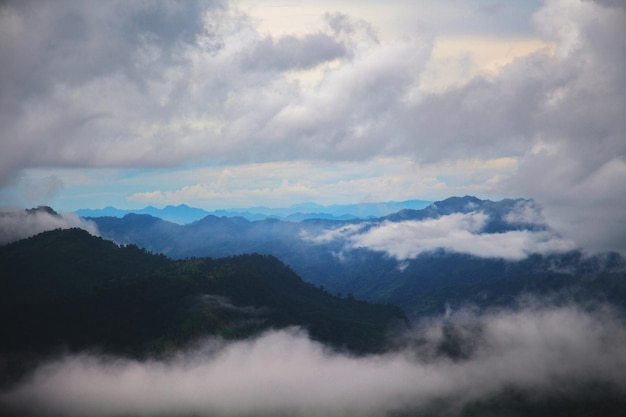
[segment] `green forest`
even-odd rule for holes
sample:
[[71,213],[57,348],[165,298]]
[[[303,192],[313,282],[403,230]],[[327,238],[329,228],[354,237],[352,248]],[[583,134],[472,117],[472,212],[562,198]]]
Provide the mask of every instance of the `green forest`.
[[[305,329],[313,339],[337,348],[357,353],[379,352],[386,348],[386,335],[395,328],[407,326],[406,317],[400,309],[391,305],[380,305],[336,296],[302,280],[288,267],[273,256],[254,254],[215,259],[209,258],[169,259],[162,255],[154,255],[134,245],[120,246],[79,229],[50,231],[0,248],[0,326],[4,335],[0,340],[0,352],[6,357],[21,358],[36,357],[61,350],[78,351],[89,349],[103,350],[108,353],[136,358],[163,356],[204,337],[213,336],[231,340],[245,338],[267,330],[296,326]],[[3,362],[5,380],[20,372],[19,360]]]

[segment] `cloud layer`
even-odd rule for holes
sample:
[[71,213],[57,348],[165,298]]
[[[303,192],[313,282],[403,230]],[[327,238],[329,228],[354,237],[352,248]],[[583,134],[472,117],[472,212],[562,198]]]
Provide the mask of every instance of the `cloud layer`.
[[28,212],[24,210],[15,208],[0,208],[0,246],[11,242],[30,237],[42,232],[57,229],[80,228],[85,230],[94,235],[98,235],[97,226],[92,222],[83,219],[71,213],[65,214],[52,214],[46,211],[40,210]]
[[[484,228],[490,216],[482,212],[456,213],[427,220],[387,221],[372,225],[351,225],[326,231],[316,236],[303,236],[303,238],[319,243],[327,243],[336,240],[345,241],[345,249],[365,248],[386,253],[399,260],[405,260],[417,257],[421,253],[443,249],[450,252],[462,253],[485,258],[501,258],[509,260],[521,260],[532,254],[543,254],[558,253],[576,249],[575,243],[559,236],[550,230],[511,230],[498,233],[483,233]],[[505,217],[513,224],[526,223],[534,223],[542,220],[536,210],[531,210],[526,206],[520,206]]]
[[[169,360],[141,362],[86,354],[66,357],[42,367],[26,382],[1,396],[1,401],[23,411],[36,411],[44,415],[82,416],[187,414],[202,415],[272,415],[284,413],[295,416],[348,415],[374,416],[405,409],[424,409],[435,404],[445,404],[448,412],[473,401],[489,399],[507,389],[516,389],[536,399],[553,394],[572,395],[586,383],[605,384],[620,393],[626,391],[626,379],[622,371],[626,363],[626,327],[616,313],[604,307],[592,313],[573,306],[549,308],[531,303],[520,310],[491,312],[482,316],[465,311],[420,324],[405,350],[378,356],[354,357],[330,351],[308,339],[304,333],[294,330],[270,332],[254,340],[227,344],[207,342],[204,347],[183,353]],[[442,353],[450,343],[455,343],[461,353],[451,358]]]

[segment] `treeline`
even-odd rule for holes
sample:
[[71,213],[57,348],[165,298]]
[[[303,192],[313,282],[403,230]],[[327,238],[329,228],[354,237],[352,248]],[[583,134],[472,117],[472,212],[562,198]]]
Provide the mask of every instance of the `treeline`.
[[230,339],[244,338],[269,329],[299,326],[307,330],[312,338],[335,347],[361,353],[382,351],[385,347],[387,333],[392,325],[405,325],[407,319],[399,308],[389,305],[378,305],[332,295],[322,289],[305,282],[274,256],[253,254],[218,259],[198,258],[171,260],[162,255],[151,254],[133,245],[120,246],[77,229],[52,231],[0,248],[0,327],[4,335],[0,340],[0,352],[4,357],[45,354],[60,349],[72,351],[91,349],[137,358],[164,355],[202,337],[215,336]]

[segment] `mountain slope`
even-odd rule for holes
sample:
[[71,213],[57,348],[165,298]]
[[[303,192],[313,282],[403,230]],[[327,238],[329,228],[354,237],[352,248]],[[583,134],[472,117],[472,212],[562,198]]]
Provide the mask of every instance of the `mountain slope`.
[[245,337],[266,329],[300,325],[308,330],[312,338],[336,346],[362,352],[375,351],[384,348],[386,332],[391,324],[405,322],[404,314],[397,307],[377,305],[335,297],[303,281],[290,269],[274,257],[262,255],[245,255],[221,259],[199,258],[175,261],[160,255],[152,255],[134,246],[121,247],[77,229],[47,232],[0,248],[0,269],[5,272],[0,280],[0,326],[3,330],[0,352],[44,352],[59,346],[75,350],[95,347],[110,352],[134,356],[163,352],[204,336],[215,335],[230,338]]
[[[588,256],[574,250],[559,250],[534,253],[533,249],[544,244],[555,235],[542,220],[532,201],[519,199],[494,202],[467,196],[447,199],[420,210],[405,210],[379,219],[343,221],[316,219],[296,223],[270,219],[252,222],[245,219],[210,216],[192,224],[179,226],[158,219],[126,216],[122,219],[108,218],[93,218],[104,236],[122,243],[134,243],[149,250],[176,258],[195,256],[226,256],[254,252],[273,255],[292,267],[305,281],[322,286],[332,293],[352,294],[359,299],[398,305],[412,317],[443,312],[447,307],[473,303],[485,306],[502,305],[525,293],[542,294],[565,291],[584,297],[586,293],[595,298],[609,298],[617,303],[626,298],[626,261],[616,254]],[[370,248],[357,238],[377,229],[388,234],[383,236],[390,244],[419,247],[430,234],[448,237],[437,230],[449,227],[450,219],[461,219],[461,226],[479,224],[480,231],[459,230],[462,238],[479,241],[483,237],[509,244],[504,238],[511,236],[514,242],[528,242],[522,258],[507,259],[496,256],[477,256],[443,248],[430,249],[401,259],[382,249]],[[402,231],[425,224],[430,225],[419,233],[403,235]],[[396,233],[403,242],[387,236],[390,232]],[[451,240],[456,239],[457,234],[451,234]]]

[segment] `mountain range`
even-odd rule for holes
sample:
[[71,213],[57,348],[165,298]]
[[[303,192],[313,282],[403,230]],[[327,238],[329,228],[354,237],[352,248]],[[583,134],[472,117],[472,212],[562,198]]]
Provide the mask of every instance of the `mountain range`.
[[[626,262],[615,252],[591,255],[576,249],[547,225],[533,202],[522,198],[493,202],[469,196],[438,201],[422,209],[403,209],[383,217],[363,219],[248,220],[244,218],[209,215],[184,226],[145,214],[88,218],[71,224],[83,227],[51,230],[0,246],[0,414],[13,417],[132,415],[241,415],[219,412],[224,397],[233,392],[256,398],[247,415],[362,415],[368,408],[359,407],[372,396],[387,416],[613,416],[623,415],[625,380],[620,370],[625,360]],[[61,225],[62,215],[45,206],[15,216],[27,223]],[[325,409],[328,400],[340,402]],[[349,403],[342,398],[355,392]],[[325,399],[309,404],[310,397]],[[279,393],[271,403],[265,398]]]
[[[298,222],[269,219],[251,221],[241,217],[219,217],[211,215],[188,225],[180,225],[147,215],[129,214],[122,218],[108,217],[88,218],[96,223],[102,236],[122,244],[135,244],[149,251],[177,259],[206,256],[221,257],[249,253],[269,254],[282,260],[306,281],[335,294],[350,295],[372,302],[391,303],[400,307],[413,319],[426,315],[442,313],[447,308],[469,303],[485,306],[504,305],[524,293],[542,294],[567,289],[571,296],[608,297],[619,303],[626,299],[625,279],[626,263],[622,257],[613,253],[590,256],[570,246],[546,225],[531,200],[513,199],[495,202],[467,196],[449,198],[418,210],[404,209],[390,215],[374,219],[356,219],[345,221],[322,219],[309,219]],[[613,290],[604,295],[607,283],[611,281]],[[483,254],[481,245],[495,254]]]
[[404,209],[422,209],[433,202],[422,200],[408,200],[400,202],[393,201],[374,203],[364,203],[341,205],[321,205],[313,203],[302,203],[283,208],[272,208],[260,206],[247,208],[209,211],[203,209],[191,207],[184,204],[173,206],[169,205],[162,208],[158,208],[150,206],[136,210],[124,210],[109,206],[101,209],[79,209],[75,213],[82,217],[122,217],[128,214],[146,214],[179,224],[187,224],[201,219],[209,215],[224,217],[241,217],[251,221],[273,218],[296,222],[307,219],[347,220],[380,217],[388,215]]
[[228,340],[247,338],[268,330],[297,326],[306,330],[314,340],[357,353],[376,352],[386,347],[387,332],[394,326],[406,327],[406,316],[395,306],[373,304],[349,298],[340,298],[304,281],[279,260],[269,255],[252,254],[216,259],[204,257],[177,261],[147,252],[134,245],[120,246],[79,229],[51,230],[0,248],[0,326],[3,330],[0,346],[0,358],[13,358],[9,361],[0,361],[1,384],[7,384],[27,366],[29,357],[45,355],[63,348],[72,352],[95,348],[114,354],[137,358],[167,354],[202,337],[217,336]]

